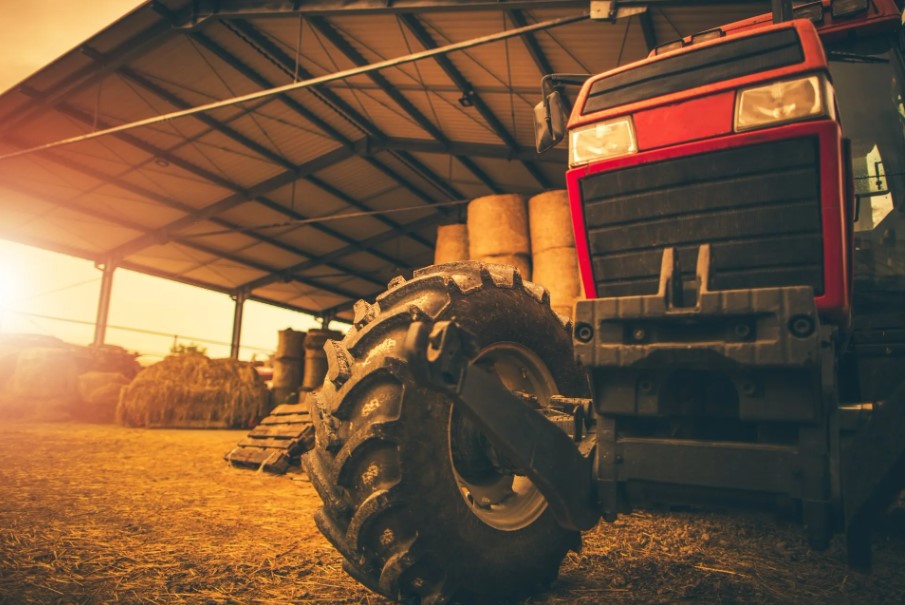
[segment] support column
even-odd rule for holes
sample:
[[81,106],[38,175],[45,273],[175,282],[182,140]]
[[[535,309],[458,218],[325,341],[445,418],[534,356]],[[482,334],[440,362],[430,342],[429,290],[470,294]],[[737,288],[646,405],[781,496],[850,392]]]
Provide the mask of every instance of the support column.
[[108,258],[101,264],[95,264],[96,268],[101,269],[103,272],[95,326],[95,332],[93,344],[99,346],[104,344],[108,320],[108,316],[112,293],[113,275],[116,267],[115,262],[112,258]]
[[234,297],[235,304],[234,319],[231,342],[231,350],[230,357],[235,360],[238,360],[241,338],[241,331],[243,318],[244,304],[248,296],[247,291],[238,291]]

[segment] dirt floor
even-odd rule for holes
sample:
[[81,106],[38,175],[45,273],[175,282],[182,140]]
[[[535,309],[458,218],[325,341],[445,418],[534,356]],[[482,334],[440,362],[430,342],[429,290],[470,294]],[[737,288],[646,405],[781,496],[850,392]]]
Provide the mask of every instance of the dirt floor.
[[[276,477],[230,467],[221,458],[244,434],[239,431],[185,431],[129,429],[100,425],[0,423],[0,604],[103,603],[353,603],[388,604],[344,575],[340,558],[316,530],[311,517],[320,501],[303,475]],[[837,536],[828,552],[814,553],[806,547],[799,527],[778,522],[770,514],[692,510],[636,513],[587,533],[582,554],[570,553],[552,590],[524,601],[533,604],[662,603],[905,603],[905,533],[891,528],[875,538],[875,570],[869,577],[846,570],[842,542]]]

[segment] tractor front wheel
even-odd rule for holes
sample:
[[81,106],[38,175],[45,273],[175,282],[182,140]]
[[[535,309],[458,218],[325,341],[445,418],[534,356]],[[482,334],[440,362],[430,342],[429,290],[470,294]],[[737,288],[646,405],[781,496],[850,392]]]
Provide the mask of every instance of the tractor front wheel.
[[474,363],[492,369],[509,389],[534,395],[542,406],[553,394],[580,396],[586,389],[583,376],[573,362],[569,326],[551,310],[544,288],[522,281],[518,272],[509,266],[464,262],[431,267],[416,272],[412,281],[396,280],[374,305],[358,302],[353,328],[341,342],[331,341],[326,347],[329,365],[326,383],[311,403],[316,435],[315,448],[304,457],[305,468],[325,504],[315,517],[319,528],[345,558],[345,570],[369,588],[395,600],[414,603],[473,602],[526,595],[552,582],[567,551],[580,545],[580,534],[558,527],[541,493],[529,479],[510,467],[486,439],[442,394],[414,383],[402,349],[409,326],[415,321],[454,320],[478,337],[479,353]]

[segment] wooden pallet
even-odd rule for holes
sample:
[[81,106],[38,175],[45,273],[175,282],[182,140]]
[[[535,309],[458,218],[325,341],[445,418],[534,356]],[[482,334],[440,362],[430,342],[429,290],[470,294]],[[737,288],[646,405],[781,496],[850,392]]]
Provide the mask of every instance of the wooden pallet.
[[290,468],[299,466],[300,455],[313,446],[314,438],[314,430],[309,413],[307,402],[296,404],[283,404],[278,406],[224,457],[234,466],[262,470],[276,474],[286,473]]

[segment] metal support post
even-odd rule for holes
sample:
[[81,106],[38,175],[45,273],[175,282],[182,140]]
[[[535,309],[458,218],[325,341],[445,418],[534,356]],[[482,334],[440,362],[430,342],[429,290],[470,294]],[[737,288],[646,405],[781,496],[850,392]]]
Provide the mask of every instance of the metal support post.
[[230,357],[235,360],[238,359],[241,339],[241,332],[244,308],[244,304],[247,299],[248,295],[247,291],[241,290],[236,293],[234,297],[235,303],[234,318],[231,342],[231,350]]
[[772,0],[772,11],[774,23],[780,23],[793,20],[792,0]]
[[103,272],[95,326],[95,331],[93,345],[98,346],[104,345],[112,292],[113,276],[116,266],[115,262],[112,258],[108,258],[101,264],[96,263],[96,268],[101,269]]

